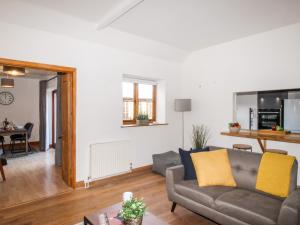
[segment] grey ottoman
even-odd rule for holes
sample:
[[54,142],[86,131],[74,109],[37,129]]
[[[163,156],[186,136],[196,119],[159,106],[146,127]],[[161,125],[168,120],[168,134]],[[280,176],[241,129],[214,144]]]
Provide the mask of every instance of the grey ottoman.
[[152,171],[162,175],[165,176],[166,172],[166,169],[170,167],[176,166],[181,164],[181,162],[179,154],[173,151],[168,151],[168,152],[160,154],[153,154],[152,156],[153,160],[153,164]]

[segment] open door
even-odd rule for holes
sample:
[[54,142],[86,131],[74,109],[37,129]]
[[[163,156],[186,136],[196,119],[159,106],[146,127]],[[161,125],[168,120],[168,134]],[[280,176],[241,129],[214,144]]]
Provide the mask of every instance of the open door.
[[8,65],[18,67],[37,69],[56,72],[61,71],[57,74],[62,78],[60,86],[61,88],[61,99],[60,97],[61,105],[61,110],[62,122],[60,123],[62,127],[60,134],[56,133],[57,136],[61,142],[62,150],[61,154],[62,162],[62,176],[67,185],[74,188],[76,187],[76,68],[61,66],[30,62],[1,58],[0,59],[0,65]]
[[57,128],[57,90],[53,90],[52,93],[52,124],[51,123],[52,131],[52,138],[50,147],[54,148],[55,150],[56,146],[56,142],[57,136],[56,138]]
[[74,159],[76,157],[71,155],[74,154],[72,150],[72,145],[75,143],[72,143],[73,137],[73,129],[75,125],[73,123],[73,112],[72,105],[73,107],[72,101],[74,101],[73,96],[73,92],[72,87],[73,77],[69,74],[61,73],[61,101],[62,129],[60,139],[61,137],[62,149],[62,175],[63,179],[69,186],[74,187],[75,185],[74,181],[76,179],[72,177],[74,174],[74,168],[72,167],[73,163],[70,159]]

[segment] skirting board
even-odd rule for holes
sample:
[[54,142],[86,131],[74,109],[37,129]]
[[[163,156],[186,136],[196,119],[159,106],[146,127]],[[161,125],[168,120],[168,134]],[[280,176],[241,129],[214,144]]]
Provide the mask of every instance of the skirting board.
[[[152,163],[151,165],[147,165],[145,166],[132,169],[132,171],[124,174],[119,175],[106,178],[94,181],[93,180],[90,184],[90,187],[95,186],[105,185],[122,181],[123,180],[130,177],[137,176],[146,172],[148,172],[152,171]],[[80,181],[76,183],[76,189],[83,188],[85,187],[85,185],[84,181]]]

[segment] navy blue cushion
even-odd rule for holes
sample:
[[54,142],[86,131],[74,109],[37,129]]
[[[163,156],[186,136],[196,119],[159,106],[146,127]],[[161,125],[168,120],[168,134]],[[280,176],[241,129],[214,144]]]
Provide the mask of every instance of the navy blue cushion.
[[179,152],[181,160],[181,162],[184,167],[184,180],[192,180],[196,179],[196,174],[192,160],[190,154],[193,153],[207,151],[209,151],[209,147],[207,147],[203,149],[192,149],[189,151],[184,150],[180,148],[179,147]]

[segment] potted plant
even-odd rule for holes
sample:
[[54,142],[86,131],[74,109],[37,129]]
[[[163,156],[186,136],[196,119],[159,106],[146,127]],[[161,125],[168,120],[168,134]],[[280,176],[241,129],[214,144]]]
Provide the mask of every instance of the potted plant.
[[120,213],[121,218],[123,219],[124,225],[141,225],[142,223],[144,213],[145,215],[146,206],[142,199],[140,200],[136,198],[133,198],[129,200],[124,202],[121,210]]
[[137,115],[136,124],[140,126],[146,125],[149,125],[149,118],[147,114],[139,114]]
[[240,131],[241,127],[239,123],[237,122],[233,123],[229,123],[229,131],[232,133],[238,133]]
[[206,147],[207,142],[209,138],[209,132],[208,128],[204,125],[193,125],[192,144],[194,149],[202,149]]

